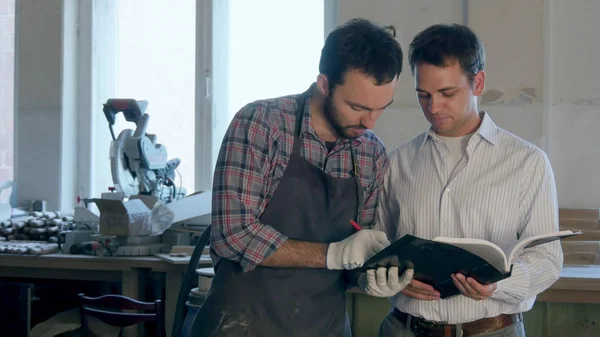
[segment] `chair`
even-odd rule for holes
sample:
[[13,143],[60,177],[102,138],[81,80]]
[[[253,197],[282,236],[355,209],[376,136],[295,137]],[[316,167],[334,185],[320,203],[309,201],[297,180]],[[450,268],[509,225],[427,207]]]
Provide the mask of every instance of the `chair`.
[[[120,295],[105,295],[98,297],[87,297],[80,292],[80,313],[82,332],[84,337],[89,337],[88,316],[94,317],[107,324],[121,328],[120,337],[122,334],[122,328],[145,322],[152,321],[156,321],[156,336],[166,336],[164,324],[164,310],[161,300],[157,300],[153,302],[142,302]],[[142,313],[138,312],[122,312],[122,310],[126,310],[147,311]],[[102,308],[112,309],[110,310],[103,310]]]

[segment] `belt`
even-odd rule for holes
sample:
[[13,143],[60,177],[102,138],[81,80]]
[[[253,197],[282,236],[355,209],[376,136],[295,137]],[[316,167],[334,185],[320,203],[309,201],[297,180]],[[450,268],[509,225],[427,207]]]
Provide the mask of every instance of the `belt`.
[[[411,331],[418,337],[453,337],[457,336],[455,324],[447,324],[428,321],[422,318],[409,315],[400,311],[396,308],[390,313],[402,323],[406,323],[409,316],[411,317],[410,326]],[[485,318],[470,322],[461,324],[462,332],[462,336],[467,337],[479,334],[493,332],[504,328],[519,322],[523,319],[522,314],[503,314],[489,318]]]

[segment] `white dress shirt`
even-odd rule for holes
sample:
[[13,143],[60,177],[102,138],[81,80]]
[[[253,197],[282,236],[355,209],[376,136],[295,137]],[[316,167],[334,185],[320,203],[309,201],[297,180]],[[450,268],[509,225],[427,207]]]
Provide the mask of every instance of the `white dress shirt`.
[[[377,227],[386,232],[391,241],[396,240],[407,234],[429,239],[439,236],[454,237],[468,237],[488,240],[501,246],[516,239],[559,230],[557,196],[554,175],[546,154],[536,146],[496,126],[487,113],[481,112],[482,122],[479,128],[469,139],[465,154],[454,167],[448,146],[431,130],[398,147],[390,153],[390,167],[384,182],[383,197],[378,212]],[[533,306],[537,295],[552,285],[559,277],[563,261],[563,254],[559,240],[524,250],[513,267],[512,276],[500,282],[492,297],[482,301],[476,301],[461,295],[442,300],[430,301],[419,300],[399,294],[389,300],[399,310],[428,320],[453,324],[464,323],[487,317],[527,311]]]

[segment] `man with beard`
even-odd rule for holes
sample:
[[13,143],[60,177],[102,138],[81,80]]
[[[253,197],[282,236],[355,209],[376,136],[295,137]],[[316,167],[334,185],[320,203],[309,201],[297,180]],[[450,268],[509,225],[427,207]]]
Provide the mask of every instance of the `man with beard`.
[[[327,38],[322,51],[317,79],[305,93],[249,103],[234,116],[222,143],[214,174],[211,249],[215,272],[210,291],[196,318],[195,336],[351,336],[346,310],[345,294],[347,283],[344,271],[360,267],[371,257],[390,243],[382,231],[372,230],[383,175],[388,165],[384,146],[370,130],[392,100],[402,65],[401,46],[387,30],[368,21],[355,19],[334,30]],[[364,274],[361,283],[368,294],[388,297],[400,291],[412,278],[412,270],[399,277],[397,268],[382,269]],[[363,227],[359,232],[351,223],[351,219]]]

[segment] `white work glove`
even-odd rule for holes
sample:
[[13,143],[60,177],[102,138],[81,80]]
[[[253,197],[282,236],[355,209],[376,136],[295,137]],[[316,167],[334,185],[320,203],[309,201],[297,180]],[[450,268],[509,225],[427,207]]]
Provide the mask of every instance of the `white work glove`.
[[358,280],[358,285],[366,294],[377,297],[391,297],[402,291],[412,280],[414,273],[413,269],[406,269],[400,278],[398,275],[398,267],[392,267],[388,268],[380,267],[376,270],[372,269],[367,270],[367,273],[360,276]]
[[330,243],[327,250],[326,265],[329,270],[338,270],[345,269],[349,270],[362,267],[365,262],[377,253],[389,245],[390,243],[385,233],[377,230],[369,230],[365,229],[357,232],[351,236],[339,242]]

